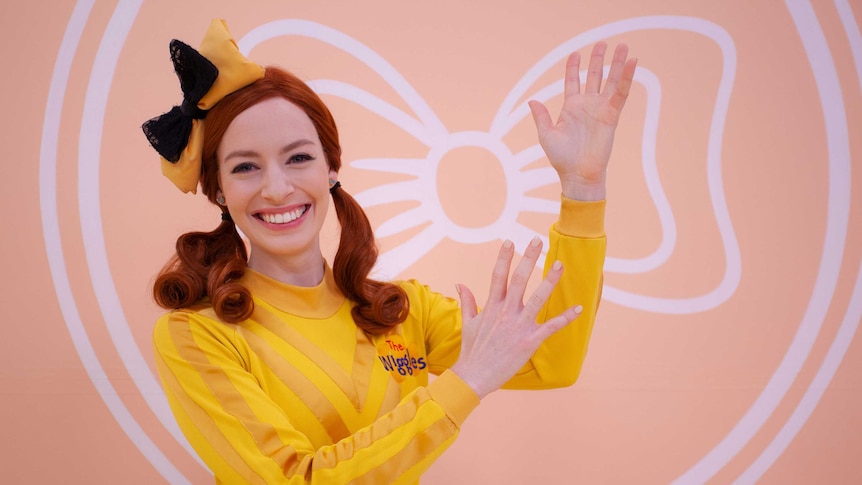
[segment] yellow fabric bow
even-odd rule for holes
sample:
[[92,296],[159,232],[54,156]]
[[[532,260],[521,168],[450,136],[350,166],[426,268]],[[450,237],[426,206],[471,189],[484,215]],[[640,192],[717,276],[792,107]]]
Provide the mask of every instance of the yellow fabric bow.
[[[228,30],[223,19],[213,19],[199,49],[200,53],[218,68],[218,75],[213,85],[196,106],[203,110],[209,110],[227,95],[244,87],[263,77],[265,72],[262,67],[246,58],[239,50],[238,46]],[[160,156],[162,173],[184,192],[196,193],[201,171],[201,159],[204,134],[205,119],[195,119],[192,123],[192,128],[188,143],[177,162],[173,163]]]

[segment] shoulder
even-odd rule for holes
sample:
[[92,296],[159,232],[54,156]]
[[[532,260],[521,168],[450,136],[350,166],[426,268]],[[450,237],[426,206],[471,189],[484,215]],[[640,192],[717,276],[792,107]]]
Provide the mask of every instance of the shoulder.
[[232,340],[236,333],[236,325],[227,323],[218,318],[210,304],[201,304],[190,307],[168,311],[158,318],[153,329],[153,341],[157,348],[179,340],[193,339],[197,336],[218,340]]
[[418,304],[435,298],[442,297],[439,293],[432,291],[429,287],[414,279],[392,282],[404,290],[410,300],[411,304],[415,302]]
[[220,322],[211,304],[207,302],[203,302],[192,306],[170,310],[161,315],[157,320],[156,325],[167,325],[176,324],[184,322],[197,321],[209,321]]
[[437,315],[441,313],[456,311],[460,312],[457,300],[438,292],[434,291],[427,286],[414,279],[397,282],[396,284],[407,293],[410,304],[410,314],[413,318],[424,320],[433,315]]

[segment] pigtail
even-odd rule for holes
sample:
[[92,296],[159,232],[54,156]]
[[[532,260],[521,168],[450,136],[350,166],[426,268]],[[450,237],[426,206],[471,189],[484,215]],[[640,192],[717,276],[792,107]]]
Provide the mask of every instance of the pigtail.
[[[154,295],[158,304],[167,309],[188,307],[208,298],[220,319],[234,324],[250,317],[254,309],[250,291],[236,283],[246,269],[247,255],[244,244],[231,222],[224,222],[212,233],[191,233],[181,236],[177,243],[177,253],[159,274],[154,287]],[[342,189],[335,189],[332,196],[341,229],[340,245],[333,263],[334,279],[340,291],[355,304],[352,314],[357,326],[372,334],[383,334],[406,319],[409,309],[409,302],[405,291],[395,284],[377,281],[367,278],[377,261],[378,253],[371,226],[365,213],[355,200]],[[219,191],[217,149],[231,121],[246,109],[268,98],[282,97],[297,105],[309,116],[317,131],[330,169],[337,172],[341,167],[341,152],[337,128],[331,114],[317,94],[298,78],[279,68],[267,67],[264,78],[226,96],[208,112],[202,152],[201,189],[211,203],[216,204]]]
[[369,220],[360,205],[347,193],[341,188],[334,190],[332,196],[341,229],[340,243],[333,264],[333,274],[336,284],[345,296],[356,303],[352,310],[353,319],[358,327],[372,334],[384,334],[391,328],[405,320],[409,311],[409,302],[406,292],[395,284],[377,281],[367,278],[377,260],[378,252]]
[[153,289],[154,298],[157,304],[166,309],[177,309],[191,306],[200,302],[208,297],[218,317],[226,322],[237,323],[248,318],[253,310],[253,302],[249,290],[236,282],[244,273],[246,267],[247,255],[244,244],[231,221],[223,221],[213,232],[190,232],[179,237],[176,244],[176,253],[157,276]]

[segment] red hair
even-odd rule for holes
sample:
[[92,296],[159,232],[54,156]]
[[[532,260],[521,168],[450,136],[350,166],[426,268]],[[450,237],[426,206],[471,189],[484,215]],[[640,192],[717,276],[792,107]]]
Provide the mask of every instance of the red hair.
[[[250,317],[254,306],[250,291],[236,282],[244,273],[248,259],[244,244],[232,222],[222,222],[214,231],[185,233],[176,242],[176,253],[158,275],[153,289],[155,301],[165,309],[177,309],[197,304],[208,298],[219,318],[230,323],[237,323]],[[406,292],[393,284],[367,278],[379,255],[369,220],[363,210],[349,194],[340,187],[331,194],[341,230],[339,246],[333,264],[333,275],[339,290],[354,303],[352,314],[357,326],[372,334],[382,334],[406,319],[409,308]],[[341,152],[336,125],[331,114],[320,98],[300,79],[279,68],[267,67],[263,78],[227,96],[207,113],[200,182],[203,193],[215,205],[218,188],[218,172],[217,149],[227,128],[237,115],[259,102],[276,97],[282,97],[301,108],[310,118],[317,131],[329,168],[337,172],[341,166]]]

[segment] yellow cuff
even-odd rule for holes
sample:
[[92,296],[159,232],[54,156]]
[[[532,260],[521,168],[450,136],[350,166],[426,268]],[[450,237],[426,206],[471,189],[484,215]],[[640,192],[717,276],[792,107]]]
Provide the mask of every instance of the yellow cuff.
[[446,370],[431,383],[428,385],[427,389],[431,398],[441,406],[459,429],[471,412],[479,405],[480,401],[476,393],[456,374],[450,370]]
[[596,238],[605,237],[604,220],[606,201],[579,201],[561,196],[561,209],[559,219],[554,228],[561,234],[566,236],[584,238]]

